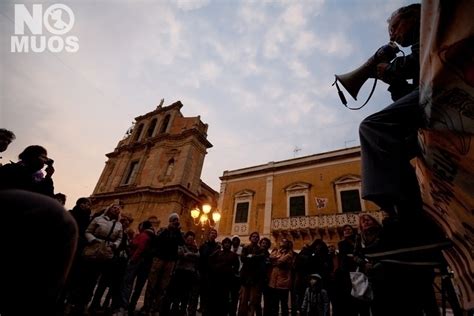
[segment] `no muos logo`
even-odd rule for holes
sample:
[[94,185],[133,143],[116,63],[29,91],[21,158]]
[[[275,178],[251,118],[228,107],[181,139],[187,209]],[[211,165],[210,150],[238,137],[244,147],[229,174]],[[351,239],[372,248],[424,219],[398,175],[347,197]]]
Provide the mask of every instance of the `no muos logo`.
[[[11,36],[11,52],[43,52],[47,50],[53,53],[65,52],[77,52],[79,49],[79,40],[77,36],[65,36],[65,34],[71,31],[75,22],[74,12],[67,5],[61,4],[54,4],[48,7],[43,11],[43,5],[39,4],[32,4],[31,13],[24,4],[15,4],[15,35]],[[25,34],[25,25],[28,29],[30,35]],[[49,32],[48,36],[43,34],[44,29]]]

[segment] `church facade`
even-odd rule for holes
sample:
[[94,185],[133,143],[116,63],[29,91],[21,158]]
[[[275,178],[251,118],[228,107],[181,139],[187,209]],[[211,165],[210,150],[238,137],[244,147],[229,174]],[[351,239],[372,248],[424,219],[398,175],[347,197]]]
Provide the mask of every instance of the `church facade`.
[[369,212],[380,220],[383,216],[375,204],[362,200],[360,196],[361,185],[360,170],[360,146],[318,154],[229,171],[225,171],[221,177],[219,208],[222,212],[222,219],[219,225],[219,234],[223,236],[240,235],[242,242],[248,242],[249,235],[254,231],[277,242],[283,237],[294,241],[295,250],[299,248],[317,238],[322,238],[327,244],[334,244],[342,238],[342,226],[349,224],[357,229],[358,223],[358,213]]
[[175,212],[181,215],[182,230],[191,229],[193,225],[188,211],[192,208],[203,203],[210,203],[213,207],[217,206],[218,193],[203,182],[200,178],[204,160],[207,150],[213,146],[207,139],[207,133],[208,125],[203,123],[199,117],[184,117],[180,111],[184,104],[178,101],[168,106],[159,105],[155,110],[135,118],[134,125],[111,153],[106,154],[108,159],[97,184],[91,197],[93,204],[94,212],[103,209],[118,199],[123,205],[124,211],[132,215],[135,221],[135,225],[151,216],[156,216],[161,222],[163,227],[167,223],[169,214]]

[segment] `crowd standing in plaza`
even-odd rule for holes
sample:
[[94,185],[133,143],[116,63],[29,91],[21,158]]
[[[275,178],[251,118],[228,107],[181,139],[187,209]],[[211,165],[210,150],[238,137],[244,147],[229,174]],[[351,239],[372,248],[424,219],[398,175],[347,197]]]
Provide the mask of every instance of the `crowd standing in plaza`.
[[[3,165],[0,169],[0,193],[3,199],[12,199],[11,190],[22,190],[17,199],[13,198],[13,204],[50,199],[47,203],[41,202],[51,212],[61,210],[60,222],[64,224],[66,237],[58,247],[61,267],[60,272],[45,274],[37,270],[43,281],[46,276],[58,281],[48,291],[41,304],[34,305],[34,310],[51,315],[177,315],[235,316],[264,315],[350,316],[389,315],[388,306],[396,304],[403,308],[409,308],[410,315],[439,315],[431,286],[432,274],[423,270],[416,270],[384,265],[368,260],[365,254],[387,250],[386,230],[375,218],[367,214],[361,214],[358,230],[349,225],[343,226],[343,238],[338,245],[329,247],[322,239],[316,239],[295,253],[292,240],[282,238],[273,248],[270,238],[260,238],[259,232],[252,232],[247,243],[242,245],[239,235],[218,242],[218,230],[211,228],[205,242],[198,247],[194,231],[182,232],[178,213],[169,214],[167,226],[161,227],[156,217],[152,216],[138,225],[138,233],[130,228],[134,217],[122,211],[123,206],[119,200],[93,214],[91,210],[91,201],[86,197],[79,198],[72,210],[64,213],[65,194],[54,193],[52,160],[43,146],[28,146],[19,156],[20,162]],[[350,274],[357,270],[365,271],[374,287],[374,300],[366,301],[353,297]],[[15,315],[21,308],[5,304],[0,306],[1,315]],[[137,303],[145,287],[143,307],[137,311]],[[406,296],[399,291],[414,284]]]

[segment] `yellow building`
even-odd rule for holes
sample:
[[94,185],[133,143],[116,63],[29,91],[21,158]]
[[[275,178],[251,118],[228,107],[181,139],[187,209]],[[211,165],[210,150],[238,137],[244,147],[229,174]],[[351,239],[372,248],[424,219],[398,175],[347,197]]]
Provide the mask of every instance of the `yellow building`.
[[342,237],[342,227],[347,224],[358,227],[358,212],[371,212],[380,219],[382,215],[377,206],[360,198],[361,181],[360,176],[360,146],[330,152],[276,162],[224,172],[222,177],[218,207],[222,212],[222,218],[218,227],[220,236],[240,235],[243,242],[247,242],[250,232],[257,231],[263,236],[270,237],[275,242],[284,237],[294,241],[295,249],[300,249],[302,245],[320,237],[328,244],[335,244]]

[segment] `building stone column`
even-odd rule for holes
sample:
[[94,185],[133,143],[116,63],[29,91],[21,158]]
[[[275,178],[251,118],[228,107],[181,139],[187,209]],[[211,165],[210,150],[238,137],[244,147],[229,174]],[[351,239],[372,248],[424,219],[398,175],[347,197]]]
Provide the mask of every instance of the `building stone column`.
[[267,175],[266,184],[265,206],[264,218],[263,233],[264,236],[269,236],[271,232],[272,209],[273,189],[273,174],[272,174],[268,176]]
[[[224,197],[226,189],[227,183],[226,181],[222,181],[221,183],[218,202],[217,208],[221,214],[221,221],[217,222],[215,226],[216,229],[219,233],[219,228],[220,222],[224,219],[222,211],[223,211],[223,207]],[[233,228],[232,226],[232,220],[230,229],[231,233]]]

